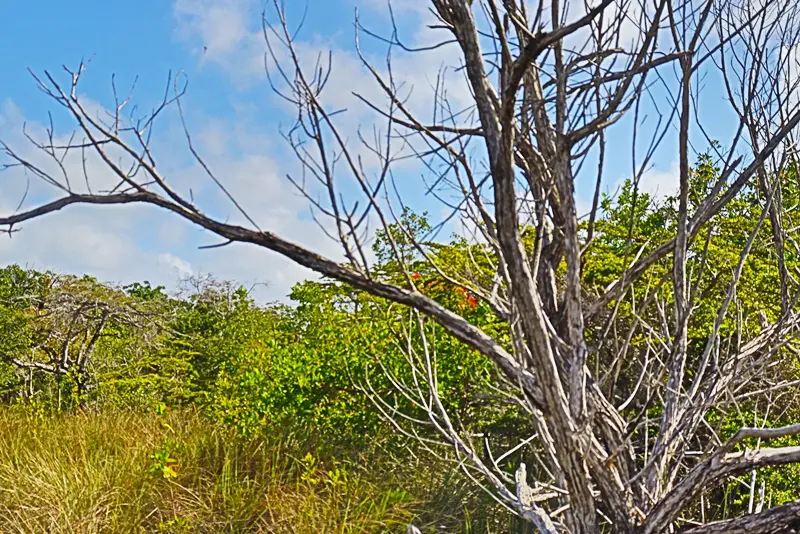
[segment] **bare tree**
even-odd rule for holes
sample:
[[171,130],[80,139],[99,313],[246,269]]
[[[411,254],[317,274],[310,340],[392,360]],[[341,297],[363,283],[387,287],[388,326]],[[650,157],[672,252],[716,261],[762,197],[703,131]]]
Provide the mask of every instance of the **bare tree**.
[[[79,131],[66,145],[48,137],[31,141],[54,161],[52,173],[4,143],[8,165],[20,167],[61,191],[61,198],[0,219],[7,228],[75,204],[152,203],[225,239],[271,249],[312,270],[405,307],[421,342],[408,350],[416,381],[394,385],[426,411],[428,421],[417,421],[374,399],[400,430],[419,437],[434,453],[440,443],[450,448],[459,466],[503,503],[545,533],[633,532],[647,534],[690,524],[688,532],[787,532],[797,527],[800,501],[723,522],[705,524],[702,498],[733,476],[800,461],[800,447],[740,449],[746,438],[768,439],[800,433],[800,428],[743,428],[726,440],[709,427],[705,415],[771,386],[758,380],[792,344],[798,331],[793,274],[786,268],[781,178],[793,161],[793,137],[800,119],[794,53],[798,44],[797,5],[791,0],[680,0],[521,3],[517,0],[430,0],[430,12],[443,39],[436,45],[414,50],[399,40],[396,26],[381,37],[358,26],[358,35],[382,38],[390,49],[423,55],[442,46],[457,49],[472,101],[469,109],[454,109],[440,84],[430,93],[435,117],[427,122],[408,104],[390,63],[378,69],[355,47],[384,98],[357,97],[384,122],[384,130],[353,148],[322,95],[332,67],[324,58],[307,70],[293,41],[295,34],[276,1],[274,24],[264,23],[268,73],[276,91],[297,108],[298,123],[286,135],[304,171],[291,179],[307,197],[323,228],[342,245],[343,263],[324,257],[257,226],[234,225],[210,217],[160,172],[150,138],[153,122],[167,107],[175,106],[183,119],[179,86],[150,116],[123,118],[128,99],[119,99],[109,117],[94,116],[78,96],[82,64],[65,86],[49,73],[36,77],[39,87],[73,118]],[[487,302],[507,327],[512,342],[508,347],[419,291],[405,251],[388,230],[402,201],[394,187],[395,165],[412,157],[425,169],[425,186],[466,222],[495,268],[493,281],[482,284],[435,262],[427,242],[410,240],[416,250],[439,274]],[[634,190],[659,151],[672,152],[679,163],[678,220],[671,238],[647,251],[631,250],[622,276],[598,294],[588,290],[582,278],[582,259],[592,246],[607,160],[633,155]],[[449,415],[436,389],[435,345],[424,341],[429,320],[492,361],[499,373],[498,390],[528,414],[535,433],[509,451],[484,454],[479,443]],[[746,230],[748,238],[718,300],[711,333],[699,351],[686,343],[698,288],[710,273],[690,271],[689,245],[712,234],[715,217],[744,190],[753,186],[761,192],[764,213]],[[735,314],[738,282],[756,236],[769,220],[780,275],[781,315],[752,336],[740,327],[723,336],[721,324]],[[95,153],[119,182],[107,192],[81,191],[70,178],[62,161],[69,152]],[[370,270],[368,223],[385,229],[396,261],[405,268],[403,284],[388,283]],[[713,138],[700,99],[706,78],[716,80],[711,97],[724,95],[737,126],[722,143]],[[692,156],[700,145],[712,147],[720,172],[703,197],[690,202]],[[595,164],[593,204],[585,221],[580,222],[575,180]],[[513,478],[499,462],[523,446],[537,451],[538,466],[519,465]],[[606,368],[624,367],[634,379],[625,384],[598,376],[599,361]],[[187,131],[188,148],[210,178],[227,194],[224,184],[196,150]],[[656,282],[645,276],[655,264],[667,261],[670,275]],[[426,423],[437,430],[440,442],[414,433],[414,423]],[[644,355],[628,341],[635,332],[648,338]],[[633,321],[620,320],[621,302],[634,307]],[[524,245],[522,228],[535,228],[535,246]],[[348,181],[361,193],[358,199],[343,195]],[[640,413],[629,416],[632,399],[642,400]],[[657,118],[654,128],[645,129],[644,114]],[[655,403],[662,408],[655,418],[646,409]],[[633,135],[613,137],[623,128]],[[674,147],[663,141],[675,135]],[[599,336],[588,325],[600,325]]]
[[[0,359],[27,373],[26,386],[29,395],[34,395],[34,375],[40,373],[61,379],[69,377],[76,388],[79,400],[94,386],[92,369],[95,364],[93,357],[103,337],[119,336],[119,328],[134,328],[142,345],[153,344],[164,312],[144,303],[137,303],[120,290],[100,284],[95,281],[68,276],[47,276],[47,286],[36,292],[26,292],[16,297],[12,303],[2,303],[20,306],[27,319],[25,332],[6,332],[19,338],[15,346],[6,351],[0,351]],[[61,405],[61,390],[57,397]]]

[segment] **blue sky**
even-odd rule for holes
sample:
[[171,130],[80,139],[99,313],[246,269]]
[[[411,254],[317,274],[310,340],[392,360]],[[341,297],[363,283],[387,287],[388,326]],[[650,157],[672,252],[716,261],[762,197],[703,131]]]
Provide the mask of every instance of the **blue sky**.
[[[58,76],[64,63],[72,69],[83,59],[90,61],[80,92],[105,106],[111,106],[110,78],[113,73],[122,92],[137,76],[136,101],[144,107],[152,106],[163,93],[168,72],[184,72],[191,88],[185,102],[193,132],[223,153],[218,172],[241,166],[241,173],[250,173],[248,166],[278,168],[273,159],[287,150],[277,133],[278,120],[288,125],[290,117],[276,103],[264,82],[263,72],[258,68],[264,48],[259,36],[261,3],[248,1],[143,0],[135,2],[80,1],[49,4],[45,10],[34,2],[4,1],[0,21],[0,48],[12,52],[0,55],[0,113],[1,136],[19,144],[18,136],[23,121],[33,125],[46,122],[48,111],[53,111],[57,127],[69,125],[37,87],[27,68],[39,74],[46,69]],[[185,272],[208,273],[246,283],[267,282],[266,298],[281,298],[293,282],[309,274],[271,253],[244,247],[226,249],[225,253],[197,251],[197,245],[216,242],[210,237],[153,209],[85,208],[66,211],[26,224],[23,232],[0,241],[0,261],[71,272],[89,272],[107,280],[127,282],[147,278],[170,286]],[[333,47],[346,47],[352,44],[354,3],[344,0],[312,2],[306,16],[304,38]],[[273,217],[290,221],[287,233],[334,254],[336,248],[322,242],[299,200],[284,183],[276,196],[272,190],[263,195],[276,202]],[[20,178],[7,174],[0,177],[5,196],[16,189],[9,181]],[[230,207],[213,202],[205,208],[224,217],[229,215]],[[366,5],[364,17],[374,17],[379,13]],[[289,16],[298,19],[303,12],[290,8]],[[271,211],[270,201],[256,207]],[[176,139],[174,119],[169,127]],[[291,211],[280,210],[288,202]]]
[[[34,1],[0,0],[0,70],[0,136],[18,147],[23,121],[35,129],[47,120],[47,111],[58,111],[37,88],[27,69],[41,74],[46,68],[66,81],[60,66],[76,67],[81,58],[90,61],[80,92],[99,106],[112,107],[110,79],[113,73],[121,92],[138,76],[135,100],[145,109],[155,104],[164,91],[168,72],[184,72],[190,84],[185,104],[191,131],[219,175],[229,180],[261,225],[335,257],[339,248],[324,237],[309,218],[305,203],[282,177],[294,168],[288,149],[278,134],[278,124],[289,125],[292,113],[270,93],[263,71],[264,45],[260,35],[261,3],[255,0],[168,0],[48,2],[47,8]],[[0,263],[16,263],[74,273],[87,272],[107,281],[128,282],[145,279],[173,287],[180,274],[207,273],[244,283],[267,282],[270,287],[260,290],[262,299],[282,299],[292,284],[310,274],[272,253],[244,246],[201,252],[196,246],[216,242],[212,237],[149,207],[75,208],[27,224],[12,239],[0,238]],[[365,24],[376,28],[387,19],[383,0],[309,0],[306,23],[297,46],[309,58],[320,50],[334,49],[334,74],[330,91],[332,103],[350,108],[345,129],[354,134],[356,125],[371,118],[355,105],[349,92],[355,90],[374,95],[376,90],[353,54],[353,13],[357,4]],[[205,209],[216,216],[237,218],[235,211],[208,190],[208,182],[193,169],[174,116],[157,129],[163,168],[196,193],[209,192]],[[431,83],[439,66],[458,57],[453,48],[427,55],[421,64],[418,56],[397,58],[396,72],[409,77],[417,92]],[[429,39],[420,24],[424,0],[394,0],[402,34],[412,43]],[[675,166],[669,139],[648,178],[650,186],[674,182]],[[627,128],[622,128],[617,138],[626,151],[609,159],[610,184],[615,184],[630,171],[630,144],[625,142]],[[14,209],[21,193],[18,174],[0,174],[0,210]],[[366,38],[362,42],[366,53],[381,59],[383,48]],[[298,20],[303,10],[303,3],[288,2],[290,19]],[[412,202],[423,207],[434,207],[434,200],[412,195]],[[56,129],[64,135],[69,123],[56,113]],[[454,99],[467,102],[468,94],[456,86]],[[716,124],[723,134],[727,126],[724,121]],[[580,192],[585,203],[589,190]]]

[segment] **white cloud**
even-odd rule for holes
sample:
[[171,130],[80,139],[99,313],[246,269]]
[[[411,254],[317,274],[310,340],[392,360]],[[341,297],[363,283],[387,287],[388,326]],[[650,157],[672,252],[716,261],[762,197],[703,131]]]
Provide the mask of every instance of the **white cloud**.
[[[656,7],[654,3],[641,0],[617,0],[605,8],[602,15],[603,25],[606,35],[614,35],[614,39],[620,41],[610,43],[614,48],[619,47],[628,51],[635,50],[640,46],[652,22]],[[600,4],[600,0],[567,0],[565,3],[568,16],[568,23],[579,19]],[[588,25],[565,39],[566,47],[579,50],[591,34]],[[661,41],[671,43],[671,35],[661,22],[662,27],[659,31],[666,40]]]
[[[365,170],[369,179],[374,178],[379,168],[379,157],[361,144],[360,134],[371,143],[376,138],[384,144],[387,120],[357,98],[354,92],[381,109],[389,109],[387,96],[357,54],[354,46],[343,46],[332,37],[303,31],[293,45],[306,76],[312,76],[320,59],[325,63],[331,50],[332,68],[320,100],[329,112],[345,110],[335,115],[334,122],[349,151]],[[257,6],[245,0],[226,0],[223,4],[230,13],[219,20],[214,20],[212,11],[204,9],[205,0],[176,0],[176,14],[181,34],[189,41],[217,40],[225,43],[215,54],[207,52],[202,61],[210,61],[238,87],[249,74],[248,84],[267,80],[261,64],[266,47],[259,29],[242,21],[259,20]],[[442,69],[446,70],[446,95],[452,112],[457,113],[474,104],[463,71],[457,72],[461,58],[458,47],[453,44],[424,52],[410,53],[394,48],[391,59],[394,82],[407,108],[425,124],[434,122],[435,87],[442,82]],[[393,5],[397,15],[415,21],[402,40],[413,47],[428,46],[450,37],[447,32],[427,28],[434,21],[427,9],[428,1],[414,0]],[[252,187],[245,182],[259,180],[263,188],[284,192],[287,184],[282,176],[289,168],[296,179],[299,175],[298,166],[281,158],[279,174],[276,169],[271,178],[263,173],[248,173],[244,168],[227,170],[241,176],[235,180],[244,190]],[[363,33],[361,37],[362,51],[378,72],[388,81],[386,46]],[[201,133],[198,137],[211,154],[221,155],[228,149],[229,131],[218,128]],[[337,166],[337,187],[349,204],[361,188],[342,159]],[[412,155],[412,146],[426,151],[419,138],[401,140],[395,137],[391,143],[394,157]],[[418,182],[422,164],[413,157],[401,160],[393,170]],[[247,210],[270,222],[279,224],[287,218],[276,210],[258,205]],[[297,113],[292,104],[276,97],[267,103],[293,117]],[[292,75],[287,51],[278,45],[275,50],[286,73]],[[385,3],[360,0],[363,5],[388,13]],[[274,152],[287,154],[293,159],[288,146],[283,144]],[[258,162],[241,162],[239,167],[259,167]],[[275,165],[270,161],[263,161],[260,169]],[[339,150],[328,136],[328,148]],[[443,112],[439,108],[435,116],[440,122]],[[413,207],[418,199],[405,198]],[[281,77],[273,67],[274,80]],[[246,68],[258,62],[259,69]],[[366,199],[360,198],[360,205],[366,205]],[[274,141],[276,136],[266,136],[267,140]]]
[[[649,167],[641,176],[639,182],[639,192],[648,194],[655,201],[660,201],[669,196],[677,194],[679,187],[680,174],[678,161],[673,161],[668,168]],[[589,213],[591,208],[591,198],[587,197],[580,197],[576,199],[579,216],[585,215]],[[625,180],[629,179],[629,176],[625,176],[611,182],[606,189],[606,194],[614,196],[618,193]]]
[[644,173],[641,178],[639,184],[640,191],[648,194],[655,199],[662,199],[668,196],[676,194],[679,187],[680,173],[678,161],[673,161],[668,169],[663,169],[651,168]]
[[[259,6],[251,0],[175,0],[175,12],[179,34],[189,43],[210,43],[200,61],[212,62],[237,83],[250,76],[249,82],[266,81],[264,69],[264,55],[267,49],[260,26]],[[372,102],[385,102],[385,94],[356,54],[355,46],[343,48],[333,40],[323,35],[300,32],[300,38],[293,43],[305,75],[312,76],[320,58],[325,62],[331,51],[333,67],[321,100],[332,109],[347,109],[346,125],[347,134],[355,134],[355,125],[375,123],[378,116],[351,94],[356,91]],[[395,83],[402,87],[402,93],[411,93],[409,106],[425,118],[432,116],[433,89],[442,66],[458,68],[461,56],[457,46],[451,45],[422,53],[407,53],[395,48],[392,59]],[[445,31],[427,28],[434,20],[427,9],[428,0],[406,0],[392,3],[393,8],[401,12],[411,10],[425,13],[410,36],[403,39],[412,47],[428,46],[451,37]],[[387,75],[385,46],[365,34],[361,36],[363,53],[381,74]],[[448,95],[456,111],[472,101],[463,74],[449,75]],[[288,53],[276,40],[273,50],[287,73],[291,75]],[[361,0],[365,5],[388,12],[382,0]],[[291,105],[276,99],[278,105]],[[278,82],[281,76],[275,71],[275,78]],[[217,16],[219,10],[225,15]]]
[[201,64],[212,63],[222,67],[242,85],[250,84],[256,75],[263,75],[265,46],[260,28],[259,4],[253,0],[175,0],[173,10],[177,23],[177,35],[191,47],[191,51],[200,59]]
[[[251,245],[199,251],[196,246],[217,243],[218,239],[166,212],[144,205],[122,206],[71,206],[42,218],[23,223],[11,239],[0,235],[0,264],[16,263],[34,268],[79,274],[84,272],[105,281],[125,283],[144,280],[172,287],[186,274],[211,273],[217,278],[248,284],[259,282],[269,284],[257,292],[260,298],[266,300],[283,299],[294,283],[308,277],[310,273],[276,254]],[[258,142],[259,134],[248,131],[247,125],[218,119],[200,126],[198,138],[212,139],[219,128],[228,133],[226,143],[231,150],[210,152],[208,161],[220,179],[260,226],[321,253],[336,257],[337,248],[312,222],[304,219],[305,202],[282,177],[282,170],[269,156],[258,152],[271,145]],[[183,190],[191,186],[197,194],[195,199],[201,208],[224,221],[244,222],[230,203],[223,203],[221,193],[197,166],[171,168],[170,179]],[[12,103],[6,102],[0,109],[0,137],[37,165],[54,170],[43,154],[37,151],[20,135],[23,116]],[[0,215],[15,212],[27,188],[25,176],[21,169],[12,169],[0,175]],[[59,196],[60,192],[35,177],[30,177],[29,189],[23,210]],[[97,158],[89,158],[87,166],[92,185],[112,183],[110,173]],[[185,150],[184,140],[177,136],[161,139],[155,148],[155,157]],[[77,191],[83,191],[80,159],[67,157],[64,164]],[[41,136],[43,126],[28,122],[28,131]]]
[[[127,223],[147,216],[147,210],[140,207],[104,208],[86,208],[67,211],[24,223],[12,237],[0,237],[0,264],[16,263],[39,269],[46,269],[75,274],[90,274],[102,280],[113,282],[126,282],[145,279],[171,285],[174,279],[170,272],[159,268],[156,256],[141,249],[132,233],[119,228]],[[2,206],[2,213],[10,212]]]
[[158,262],[172,269],[179,278],[183,278],[195,274],[195,271],[193,267],[189,262],[170,253],[162,253],[158,255]]
[[800,104],[800,44],[795,44],[791,46],[781,46],[779,52],[779,66],[782,76],[780,83],[780,90],[785,94],[784,98],[785,106],[788,110],[797,109]]
[[[421,14],[427,13],[431,7],[431,0],[391,0],[391,7],[395,14],[401,14],[411,12]],[[390,0],[363,0],[363,6],[377,11],[386,12]]]
[[229,53],[236,49],[247,35],[246,9],[253,3],[246,0],[176,0],[174,7],[175,14],[181,22],[183,31],[197,34],[204,46],[208,48],[207,54],[212,57]]
[[[78,208],[66,208],[41,218],[21,223],[12,237],[0,236],[0,264],[17,263],[35,268],[48,269],[77,274],[87,273],[107,281],[128,281],[148,279],[162,283],[171,282],[169,273],[158,269],[156,255],[142,249],[137,240],[138,235],[136,229],[144,225],[156,226],[167,217],[144,206],[127,206],[109,207],[86,206]],[[35,176],[26,175],[21,168],[13,168],[4,172],[0,184],[0,214],[14,213],[23,200],[22,211],[62,195],[61,191],[48,186]],[[0,137],[27,160],[58,176],[58,166],[21,136],[24,117],[12,102],[6,100],[0,108]],[[95,158],[89,158],[85,165],[93,187],[100,189],[107,188],[113,183],[110,172]],[[64,159],[64,165],[75,192],[85,192],[80,154]],[[28,122],[25,128],[34,139],[42,139],[44,129],[42,125]],[[57,137],[55,143],[65,142]]]

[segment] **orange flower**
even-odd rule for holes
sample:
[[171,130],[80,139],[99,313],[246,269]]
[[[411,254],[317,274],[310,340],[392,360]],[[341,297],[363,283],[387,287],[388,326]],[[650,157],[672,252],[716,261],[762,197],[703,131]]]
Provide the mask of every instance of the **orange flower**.
[[411,277],[412,279],[417,280],[421,278],[421,277],[420,273],[415,271],[416,272],[412,272]]

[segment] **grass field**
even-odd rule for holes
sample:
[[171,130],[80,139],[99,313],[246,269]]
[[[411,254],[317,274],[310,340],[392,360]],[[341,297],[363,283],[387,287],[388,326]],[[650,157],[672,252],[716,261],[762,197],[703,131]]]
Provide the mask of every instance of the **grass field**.
[[191,532],[349,533],[402,532],[411,520],[427,532],[508,532],[510,518],[441,467],[406,458],[400,461],[379,450],[351,452],[347,460],[320,459],[296,436],[278,435],[241,441],[193,411],[170,412],[161,416],[129,412],[46,416],[26,410],[0,410],[0,533]]

